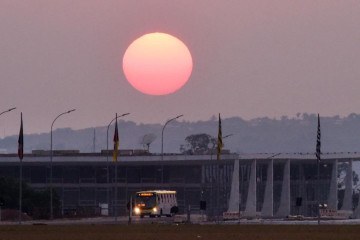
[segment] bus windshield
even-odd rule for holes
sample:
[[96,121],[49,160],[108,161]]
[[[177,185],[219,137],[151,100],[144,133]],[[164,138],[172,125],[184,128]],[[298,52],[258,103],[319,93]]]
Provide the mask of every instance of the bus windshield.
[[141,196],[139,193],[136,197],[135,201],[136,205],[141,205],[139,206],[147,208],[151,208],[155,206],[156,206],[156,199],[155,195],[147,196]]

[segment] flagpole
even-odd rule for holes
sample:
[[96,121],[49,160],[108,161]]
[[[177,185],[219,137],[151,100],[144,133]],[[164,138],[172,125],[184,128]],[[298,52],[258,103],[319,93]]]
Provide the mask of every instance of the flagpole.
[[[119,116],[118,117],[116,113],[116,117],[111,120],[107,127],[106,144],[107,148],[105,149],[107,150],[106,155],[107,180],[107,197],[108,211],[110,208],[110,172],[109,153],[109,129],[112,123],[119,118],[129,115],[131,113],[126,113]],[[115,210],[114,206],[112,206],[112,209]]]
[[22,213],[21,215],[22,211],[22,159],[20,159],[20,173],[19,188],[19,224],[23,223],[22,222]]
[[116,153],[114,152],[119,150],[117,146],[115,146],[117,143],[115,142],[119,140],[117,139],[115,139],[115,136],[116,134],[118,139],[118,134],[117,117],[117,112],[116,114],[115,127],[114,140],[114,145],[113,161],[115,161],[115,172],[114,170],[115,177],[115,181],[114,186],[115,184],[114,199],[114,206],[115,222],[117,222],[117,182],[117,151]]
[[115,218],[115,222],[117,222],[117,208],[116,210],[117,204],[117,186],[118,188],[117,184],[118,180],[117,182],[117,175],[118,165],[116,160],[115,163],[115,194],[114,199],[115,197],[114,204],[115,208],[114,206],[115,212],[114,210]]
[[117,169],[118,171],[117,159],[119,143],[118,129],[117,120],[118,117],[116,112],[115,123],[115,128],[113,141],[114,141],[113,160],[115,163],[114,167],[115,167],[114,175],[115,179],[114,186],[115,187],[114,192],[114,212],[115,222],[117,222],[117,191],[118,185],[117,187],[118,178]]
[[320,225],[320,220],[321,216],[320,211],[320,170],[321,152],[321,136],[320,121],[320,117],[318,113],[318,119],[317,134],[316,149],[317,167],[317,185],[318,185],[316,189],[317,189],[317,211],[318,209],[317,215],[318,225]]
[[318,159],[317,164],[317,183],[318,181],[317,193],[318,197],[317,197],[318,213],[318,225],[320,225],[320,216],[321,218],[320,213],[320,162]]
[[19,170],[19,209],[19,224],[23,223],[22,222],[22,168],[23,150],[23,129],[22,112],[21,114],[21,123],[19,135],[18,144],[18,149],[19,165],[20,163]]
[[[217,145],[217,160],[220,160],[221,158],[221,153],[223,146],[222,130],[221,121],[221,117],[219,112],[218,134]],[[217,219],[217,223],[219,223],[219,219],[220,211],[219,207],[220,201],[219,197],[220,187],[220,164],[221,163],[217,162],[217,194],[216,192],[217,198]]]

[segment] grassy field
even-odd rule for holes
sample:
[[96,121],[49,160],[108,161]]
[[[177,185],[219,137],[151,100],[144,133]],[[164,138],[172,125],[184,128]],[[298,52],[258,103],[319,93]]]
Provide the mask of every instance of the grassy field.
[[48,240],[52,239],[57,240],[114,240],[157,240],[161,239],[178,240],[189,240],[193,239],[202,240],[211,240],[215,239],[230,240],[240,239],[249,240],[263,240],[282,239],[287,240],[291,239],[302,240],[314,239],[319,240],[360,239],[360,226],[354,225],[327,225],[317,226],[295,225],[196,225],[171,225],[149,224],[141,225],[58,225],[44,225],[0,226],[0,240]]

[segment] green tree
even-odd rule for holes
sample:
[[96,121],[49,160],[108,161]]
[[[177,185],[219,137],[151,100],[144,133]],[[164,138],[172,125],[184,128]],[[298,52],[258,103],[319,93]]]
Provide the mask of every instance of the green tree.
[[200,134],[196,134],[190,135],[185,138],[186,145],[180,147],[180,151],[185,154],[202,154],[209,153],[216,143],[215,139],[210,136],[209,134],[202,133]]
[[[35,191],[27,184],[24,181],[22,184],[22,211],[26,213],[30,216],[36,219],[44,219],[49,218],[50,208],[49,210],[50,202],[50,190],[48,189],[44,191]],[[0,201],[3,205],[2,208],[7,209],[19,209],[19,181],[16,179],[8,177],[0,177]],[[54,210],[55,214],[59,213],[60,205],[60,200],[56,192],[53,192],[53,202]]]

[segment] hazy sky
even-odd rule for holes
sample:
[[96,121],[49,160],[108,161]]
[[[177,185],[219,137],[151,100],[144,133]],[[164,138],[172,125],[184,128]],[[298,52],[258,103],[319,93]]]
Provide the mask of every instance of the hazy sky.
[[[56,121],[55,128],[70,127],[75,129],[105,125],[118,113],[132,112],[126,119],[147,123],[161,123],[178,114],[184,114],[183,120],[205,120],[221,111],[223,117],[239,116],[246,119],[265,116],[278,117],[285,115],[293,116],[298,112],[319,113],[323,115],[343,115],[360,112],[360,1],[306,0],[299,1],[211,0],[154,1],[88,0],[27,0],[0,0],[0,112],[14,106],[18,109],[0,117],[0,136],[19,133],[20,111],[24,114],[24,133],[49,132],[52,120],[60,113],[74,107],[77,111]],[[148,96],[137,91],[126,81],[122,69],[122,57],[128,45],[141,35],[155,31],[169,33],[183,40],[192,53],[194,66],[189,82],[177,93],[166,96]]]

